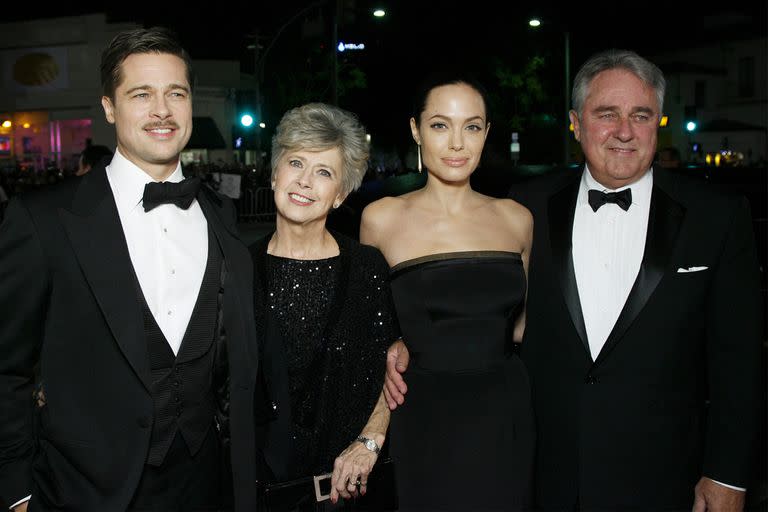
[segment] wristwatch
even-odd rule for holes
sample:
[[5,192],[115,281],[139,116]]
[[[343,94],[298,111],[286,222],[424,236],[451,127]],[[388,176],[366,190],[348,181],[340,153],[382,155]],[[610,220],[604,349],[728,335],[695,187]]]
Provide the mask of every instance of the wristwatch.
[[378,445],[375,440],[360,435],[355,440],[364,444],[365,448],[377,454],[379,454],[381,448]]

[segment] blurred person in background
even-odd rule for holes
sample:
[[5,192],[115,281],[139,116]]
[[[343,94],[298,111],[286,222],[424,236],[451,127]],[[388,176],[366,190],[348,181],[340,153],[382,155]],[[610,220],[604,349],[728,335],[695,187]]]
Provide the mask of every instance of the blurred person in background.
[[100,163],[102,159],[107,159],[111,160],[113,153],[110,149],[102,145],[88,145],[80,155],[78,163],[78,168],[75,174],[77,176],[81,176],[90,171],[94,167]]

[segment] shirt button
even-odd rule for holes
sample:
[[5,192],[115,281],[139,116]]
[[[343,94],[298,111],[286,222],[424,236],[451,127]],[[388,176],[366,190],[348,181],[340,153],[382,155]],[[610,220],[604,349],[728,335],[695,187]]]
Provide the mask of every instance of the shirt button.
[[171,269],[171,274],[174,275],[175,275],[176,272],[175,269]]
[[167,233],[167,228],[163,228],[163,232],[166,233]]
[[169,316],[172,315],[172,311],[170,309],[167,313]]

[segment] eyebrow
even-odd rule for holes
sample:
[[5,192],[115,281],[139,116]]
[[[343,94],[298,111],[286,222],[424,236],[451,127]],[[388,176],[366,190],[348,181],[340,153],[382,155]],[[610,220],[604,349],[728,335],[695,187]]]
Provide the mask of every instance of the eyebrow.
[[335,168],[334,167],[330,165],[325,163],[319,162],[313,167],[318,168],[318,167],[335,172]]
[[[620,107],[613,105],[599,105],[592,110],[593,112],[612,111],[619,111]],[[642,112],[642,113],[655,114],[654,110],[649,107],[643,106],[637,106],[632,108],[631,113],[635,113]]]
[[[144,84],[144,85],[135,86],[125,92],[126,96],[127,95],[137,91],[144,90],[154,90],[156,89],[152,86]],[[189,88],[183,85],[179,84],[172,84],[165,88],[168,91],[181,89],[185,92],[189,93]]]
[[[336,168],[328,164],[322,162],[317,163],[313,167],[320,167],[328,169],[335,172]],[[305,164],[307,163],[307,159],[301,156],[294,154],[288,154],[287,157],[288,160],[294,159],[301,160]]]
[[[441,114],[436,114],[432,116],[427,120],[431,120],[437,118],[448,120],[452,120],[453,119],[449,117]],[[484,120],[482,116],[477,115],[465,119],[464,122],[479,120],[480,122],[484,122]]]

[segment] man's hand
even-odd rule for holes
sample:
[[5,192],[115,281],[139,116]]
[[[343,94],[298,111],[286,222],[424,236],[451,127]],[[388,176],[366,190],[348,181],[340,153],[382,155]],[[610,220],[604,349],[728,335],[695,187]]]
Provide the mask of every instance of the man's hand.
[[739,512],[743,511],[745,502],[745,492],[726,487],[706,477],[702,477],[699,481],[695,488],[695,498],[693,512]]
[[402,340],[398,340],[390,346],[387,353],[386,372],[384,389],[384,393],[389,409],[393,410],[404,402],[404,396],[407,391],[407,386],[401,374],[406,371],[409,363],[409,352]]
[[26,501],[16,506],[12,509],[12,512],[26,512],[28,507],[29,500]]

